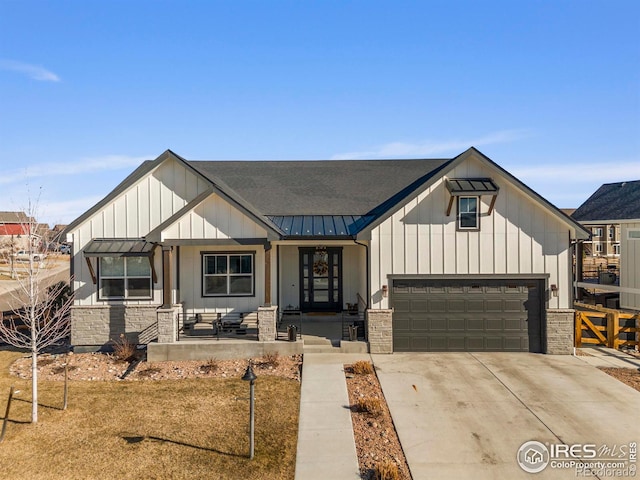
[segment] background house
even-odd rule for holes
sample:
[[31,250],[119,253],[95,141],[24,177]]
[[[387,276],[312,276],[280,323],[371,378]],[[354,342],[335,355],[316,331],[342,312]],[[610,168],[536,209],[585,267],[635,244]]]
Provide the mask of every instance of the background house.
[[[592,236],[590,243],[585,245],[603,253],[607,252],[614,256],[619,254],[619,280],[618,285],[605,286],[601,284],[598,288],[620,293],[620,308],[640,310],[640,180],[633,181],[604,184],[574,212],[572,217],[591,230]],[[586,252],[584,257],[590,256]]]

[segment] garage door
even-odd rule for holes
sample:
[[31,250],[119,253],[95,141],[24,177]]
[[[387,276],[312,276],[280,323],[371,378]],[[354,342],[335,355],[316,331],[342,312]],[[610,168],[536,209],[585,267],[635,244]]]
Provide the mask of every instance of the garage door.
[[394,352],[426,351],[521,351],[542,352],[542,294],[545,283],[543,279],[474,279],[469,277],[462,279],[401,279],[393,278],[390,303],[393,308],[393,334]]

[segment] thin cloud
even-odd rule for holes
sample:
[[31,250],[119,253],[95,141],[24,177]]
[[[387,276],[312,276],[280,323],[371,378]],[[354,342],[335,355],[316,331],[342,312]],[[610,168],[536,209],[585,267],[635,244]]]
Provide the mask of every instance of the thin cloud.
[[577,165],[546,164],[524,167],[512,166],[508,170],[522,181],[545,181],[551,183],[555,182],[576,184],[590,182],[595,182],[600,184],[616,182],[636,180],[640,179],[640,159],[634,160],[614,161],[587,163],[581,163]]
[[50,225],[61,224],[67,224],[77,218],[102,199],[103,195],[92,196],[79,198],[57,202],[46,202],[45,207],[38,215],[38,220],[42,223],[46,223]]
[[0,60],[0,69],[22,73],[35,80],[42,81],[57,82],[61,81],[60,77],[56,74],[40,66],[9,60]]
[[33,165],[10,171],[4,172],[0,180],[0,184],[9,184],[24,180],[26,178],[34,178],[54,176],[65,176],[112,170],[128,169],[136,167],[150,157],[136,157],[120,155],[105,155],[107,156],[83,158],[75,162],[68,162],[46,163]]
[[331,158],[335,160],[358,159],[392,158],[399,157],[424,157],[447,153],[458,153],[472,146],[480,147],[493,144],[514,142],[532,135],[529,130],[519,129],[517,130],[506,130],[491,133],[482,137],[463,140],[459,139],[443,141],[437,141],[429,140],[417,143],[393,142],[381,145],[371,150],[343,153],[335,155]]

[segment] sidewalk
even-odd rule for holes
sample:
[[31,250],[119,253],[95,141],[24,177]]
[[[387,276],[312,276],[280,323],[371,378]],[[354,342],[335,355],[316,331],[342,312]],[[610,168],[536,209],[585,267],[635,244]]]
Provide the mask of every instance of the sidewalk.
[[585,347],[577,349],[579,351],[589,355],[577,355],[577,358],[595,367],[624,368],[640,369],[640,358],[628,354],[611,348],[597,346],[592,347]]
[[[69,271],[70,267],[69,260],[69,256],[65,256],[51,262],[46,270],[40,272],[40,280],[46,284],[50,284],[61,281],[69,282]],[[11,310],[15,306],[16,300],[13,293],[19,286],[18,280],[2,279],[0,282],[0,312]],[[8,277],[9,273],[9,266],[1,268]],[[19,272],[25,268],[21,264],[17,270]]]
[[351,415],[343,365],[360,360],[371,360],[369,354],[306,353],[304,357],[303,365],[296,467],[295,480],[360,480],[359,469],[351,420]]

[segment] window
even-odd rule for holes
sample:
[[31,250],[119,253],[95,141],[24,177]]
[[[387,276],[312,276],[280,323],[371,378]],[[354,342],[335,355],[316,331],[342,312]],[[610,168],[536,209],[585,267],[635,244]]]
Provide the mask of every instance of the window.
[[633,229],[635,230],[628,230],[628,239],[631,240],[640,240],[640,230]]
[[254,257],[253,253],[249,254],[244,253],[240,254],[202,254],[203,268],[203,284],[202,291],[203,296],[252,296],[254,293]]
[[612,240],[615,238],[615,227],[611,226],[608,230],[608,237],[611,241]]
[[145,256],[135,256],[131,257],[100,257],[99,264],[99,299],[150,299],[152,295],[152,275],[149,257]]
[[602,237],[603,235],[603,228],[601,227],[595,227],[597,228],[593,228],[593,236],[596,237]]
[[615,244],[613,245],[614,255],[619,255],[620,253],[620,244]]
[[458,199],[458,229],[479,229],[478,201],[478,197],[468,197],[460,196]]
[[602,253],[603,251],[603,245],[600,243],[596,243],[595,246],[595,252],[598,253]]

